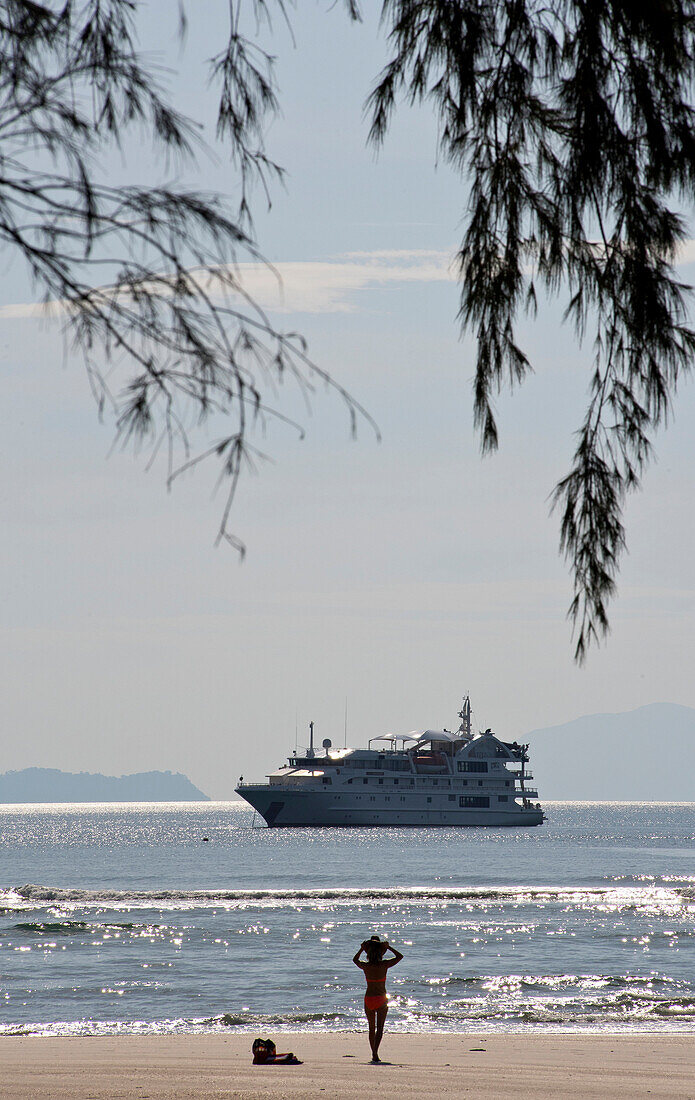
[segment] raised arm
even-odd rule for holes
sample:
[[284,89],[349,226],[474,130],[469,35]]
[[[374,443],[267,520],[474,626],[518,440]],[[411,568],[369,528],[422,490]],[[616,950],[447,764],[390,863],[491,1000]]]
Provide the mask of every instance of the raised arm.
[[403,954],[389,944],[388,943],[387,948],[394,954],[394,958],[385,961],[387,967],[391,967],[398,964],[403,958]]
[[353,963],[363,970],[365,966],[364,962],[360,961],[360,955],[364,949],[362,944],[359,949],[353,958]]

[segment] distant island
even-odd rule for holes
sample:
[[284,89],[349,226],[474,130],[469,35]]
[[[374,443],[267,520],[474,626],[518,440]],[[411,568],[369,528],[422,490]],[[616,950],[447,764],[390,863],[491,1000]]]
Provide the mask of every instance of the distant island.
[[115,777],[84,772],[70,773],[54,769],[32,767],[0,774],[0,803],[94,802],[211,801],[184,774],[167,771],[153,771]]
[[533,731],[522,738],[530,742],[531,768],[542,800],[586,800],[695,801],[695,708],[670,703],[653,703],[628,712],[587,715],[558,726]]

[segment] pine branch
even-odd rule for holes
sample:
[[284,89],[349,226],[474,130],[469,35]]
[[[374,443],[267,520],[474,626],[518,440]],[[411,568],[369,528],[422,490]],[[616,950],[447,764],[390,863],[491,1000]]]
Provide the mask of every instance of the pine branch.
[[[171,105],[164,86],[166,73],[139,54],[136,37],[140,0],[61,0],[53,4],[19,0],[0,0],[0,242],[22,255],[34,280],[37,297],[59,311],[68,345],[82,356],[100,411],[111,409],[121,443],[152,444],[153,458],[165,441],[169,484],[178,467],[192,464],[190,428],[216,414],[233,422],[223,441],[204,453],[217,460],[228,491],[218,537],[242,545],[228,531],[230,507],[242,471],[255,453],[248,434],[259,417],[292,423],[264,397],[266,390],[291,377],[306,396],[318,380],[332,387],[346,405],[352,431],[365,412],[342,387],[308,358],[303,340],[279,330],[243,287],[241,261],[264,262],[255,241],[251,213],[253,188],[260,183],[268,197],[281,171],[264,150],[265,126],[277,108],[272,59],[254,40],[257,23],[288,15],[285,0],[229,2],[229,39],[211,64],[211,83],[218,88],[218,136],[227,148],[238,178],[240,199],[235,210],[223,198],[174,186],[110,186],[100,165],[105,152],[123,145],[135,125],[167,163],[191,164],[203,148],[199,127]],[[123,379],[117,391],[105,381],[105,368]],[[186,34],[186,4],[180,0],[179,34]],[[356,5],[348,3],[349,15],[357,17]]]
[[687,229],[675,203],[692,203],[695,191],[695,120],[692,103],[695,80],[695,2],[671,0],[659,5],[634,4],[624,0],[563,0],[551,6],[539,0],[384,0],[382,12],[393,54],[368,101],[372,117],[371,141],[382,142],[399,100],[433,103],[439,120],[441,149],[470,188],[459,260],[462,326],[477,338],[474,417],[484,452],[499,445],[492,401],[501,388],[521,384],[532,367],[514,335],[518,314],[535,310],[537,283],[551,296],[567,295],[566,315],[581,342],[594,329],[591,396],[569,474],[556,486],[552,499],[561,516],[561,549],[570,563],[575,589],[569,613],[576,635],[576,660],[584,661],[588,647],[604,637],[625,539],[622,517],[626,495],[637,488],[651,454],[654,432],[667,418],[680,376],[692,369],[695,335],[688,322],[689,288],[677,281],[673,266]]

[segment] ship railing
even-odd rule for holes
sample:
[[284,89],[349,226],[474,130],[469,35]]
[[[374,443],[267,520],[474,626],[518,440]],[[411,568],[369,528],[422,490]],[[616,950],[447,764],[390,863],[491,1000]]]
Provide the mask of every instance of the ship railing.
[[533,773],[527,770],[523,771],[520,769],[513,770],[508,768],[508,774],[517,778],[522,778],[526,780],[530,780],[534,779]]

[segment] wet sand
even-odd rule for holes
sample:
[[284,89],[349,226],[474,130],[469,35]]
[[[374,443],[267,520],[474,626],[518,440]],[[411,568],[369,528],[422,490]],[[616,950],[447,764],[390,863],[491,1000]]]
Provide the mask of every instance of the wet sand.
[[371,1066],[366,1035],[354,1033],[273,1035],[279,1050],[293,1050],[305,1063],[297,1067],[252,1067],[249,1035],[81,1038],[7,1037],[0,1039],[0,1097],[15,1100],[150,1100],[213,1100],[219,1098],[296,1100],[313,1097],[340,1100],[374,1095],[387,1100],[404,1100],[433,1096],[479,1098],[486,1100],[609,1100],[616,1097],[695,1100],[695,1035],[540,1036],[536,1035],[452,1036],[386,1035],[381,1048],[384,1065]]

